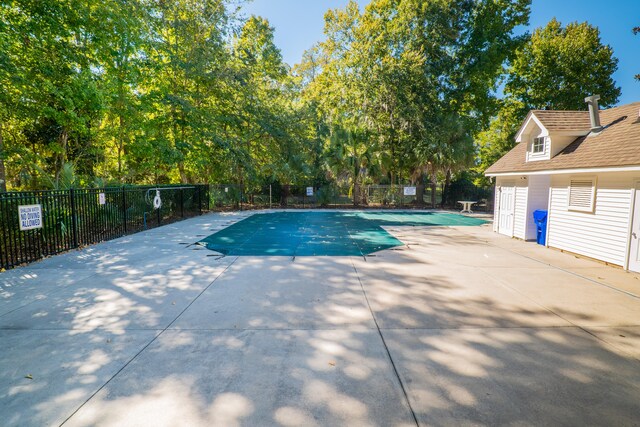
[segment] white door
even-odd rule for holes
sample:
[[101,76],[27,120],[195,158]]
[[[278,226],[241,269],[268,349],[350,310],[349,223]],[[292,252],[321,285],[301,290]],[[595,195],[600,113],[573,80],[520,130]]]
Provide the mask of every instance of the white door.
[[637,272],[640,272],[640,182],[636,187],[633,220],[630,241],[630,245],[629,270]]
[[498,226],[498,233],[513,237],[514,216],[515,200],[515,183],[505,183],[500,189],[499,221]]

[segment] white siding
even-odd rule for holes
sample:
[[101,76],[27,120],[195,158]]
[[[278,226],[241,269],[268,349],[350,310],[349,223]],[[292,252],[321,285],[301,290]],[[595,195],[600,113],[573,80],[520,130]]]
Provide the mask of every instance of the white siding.
[[550,137],[550,158],[554,157],[576,139],[579,135],[560,135],[552,134]]
[[516,181],[515,198],[514,223],[514,227],[513,236],[522,239],[526,239],[526,218],[527,210],[528,188],[528,184],[527,180],[519,179]]
[[525,219],[526,223],[525,238],[527,240],[535,240],[537,237],[537,229],[533,217],[533,212],[536,210],[547,210],[549,203],[549,188],[551,181],[550,175],[533,175],[528,178],[529,184],[527,210]]
[[618,265],[624,265],[625,257],[628,246],[628,232],[631,203],[631,189],[633,181],[633,176],[629,174],[616,173],[598,174],[595,201],[595,209],[593,213],[573,211],[568,211],[568,190],[570,179],[577,175],[558,175],[553,177],[550,199],[549,228],[548,242],[549,246],[573,252]]
[[[550,145],[551,145],[549,136],[543,136],[547,131],[540,131],[537,133],[535,133],[530,136],[527,144],[527,148],[526,161],[546,160],[550,159],[550,154],[551,150]],[[545,137],[544,152],[534,153],[533,150],[533,142],[536,137]]]
[[498,177],[496,179],[496,183],[494,189],[494,202],[493,207],[494,207],[493,230],[495,232],[499,231],[498,230],[499,213],[500,205],[499,203],[500,193],[498,189],[501,184],[501,179],[502,178]]

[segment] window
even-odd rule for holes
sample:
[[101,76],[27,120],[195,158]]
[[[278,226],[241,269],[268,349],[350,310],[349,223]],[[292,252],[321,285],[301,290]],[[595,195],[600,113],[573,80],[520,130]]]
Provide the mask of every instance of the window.
[[569,195],[569,210],[589,212],[593,212],[594,210],[595,193],[596,187],[596,180],[594,176],[589,178],[574,178],[570,180]]
[[534,153],[544,153],[545,151],[545,137],[537,137],[533,139],[533,143],[532,152]]

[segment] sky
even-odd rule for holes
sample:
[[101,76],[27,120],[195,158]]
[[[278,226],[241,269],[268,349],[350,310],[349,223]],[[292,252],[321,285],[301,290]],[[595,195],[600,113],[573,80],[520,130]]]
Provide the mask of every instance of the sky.
[[[640,25],[640,0],[533,0],[531,8],[530,25],[525,29],[530,31],[547,23],[554,17],[564,25],[571,22],[587,22],[599,28],[602,42],[611,46],[615,56],[619,59],[618,71],[612,76],[622,91],[618,105],[640,101],[640,81],[635,80],[634,76],[640,73],[640,34],[633,36],[632,28]],[[275,42],[281,50],[284,61],[291,65],[300,62],[303,52],[318,41],[323,39],[324,13],[331,8],[343,8],[349,0],[254,0],[243,8],[246,15],[254,14],[267,18],[275,30]],[[366,4],[366,0],[359,0],[360,5]]]

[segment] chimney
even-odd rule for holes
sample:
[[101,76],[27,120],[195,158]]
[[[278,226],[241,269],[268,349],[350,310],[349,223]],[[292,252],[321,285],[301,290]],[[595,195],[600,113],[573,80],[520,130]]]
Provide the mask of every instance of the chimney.
[[593,95],[585,98],[585,102],[587,102],[589,109],[589,113],[591,124],[591,132],[598,132],[603,129],[600,123],[598,102],[601,96],[597,95]]

